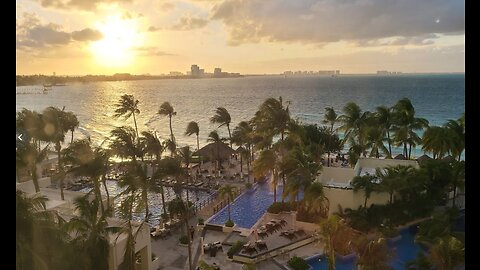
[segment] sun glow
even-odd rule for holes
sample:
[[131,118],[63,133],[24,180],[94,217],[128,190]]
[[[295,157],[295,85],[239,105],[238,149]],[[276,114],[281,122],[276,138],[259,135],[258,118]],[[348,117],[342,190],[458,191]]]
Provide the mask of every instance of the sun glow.
[[102,32],[103,38],[100,40],[91,44],[91,49],[97,62],[102,65],[110,67],[124,67],[132,64],[134,56],[134,48],[141,45],[141,38],[137,30],[137,26],[134,20],[123,20],[120,15],[116,15],[107,18],[103,21],[97,24],[97,29]]

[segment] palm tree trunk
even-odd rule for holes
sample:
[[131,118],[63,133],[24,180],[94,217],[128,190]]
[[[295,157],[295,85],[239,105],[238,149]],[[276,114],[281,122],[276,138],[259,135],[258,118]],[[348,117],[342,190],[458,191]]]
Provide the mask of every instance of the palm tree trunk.
[[250,161],[248,157],[247,160],[247,183],[251,182],[249,181],[250,177]]
[[146,185],[144,188],[143,186],[142,193],[142,198],[145,204],[145,220],[149,219],[148,218],[149,213],[148,200],[148,195]]
[[133,111],[133,116],[135,128],[137,137],[137,141],[139,141],[139,136],[137,124],[135,114]]
[[229,139],[230,147],[232,148],[231,132],[230,129],[229,124],[227,124],[227,127],[229,135]]
[[230,204],[230,196],[228,196],[227,201],[228,215],[228,220],[231,220]]
[[390,192],[389,196],[390,195],[389,201],[391,205],[393,202],[393,192]]
[[72,128],[71,133],[71,143],[73,143],[73,140],[74,136],[73,135],[74,131]]
[[193,241],[190,236],[189,226],[188,217],[188,199],[187,201],[187,210],[185,220],[186,229],[187,233],[186,232],[188,239],[188,256],[189,270],[192,270],[192,258],[191,245],[191,241]]
[[161,181],[160,180],[161,185],[160,183],[161,193],[161,197],[163,209],[164,214],[165,218],[168,218],[167,209],[166,211],[167,207],[165,202],[165,198],[163,182]]
[[36,193],[40,192],[40,190],[38,180],[37,171],[37,167],[36,162],[33,166],[33,168],[31,168],[32,180],[34,184],[35,190]]
[[404,156],[407,157],[407,144],[408,143],[404,142]]
[[410,143],[409,148],[409,152],[408,159],[412,158],[411,157],[411,154],[412,146]]
[[[199,149],[199,138],[198,134],[196,135],[197,139],[197,152]],[[202,159],[200,156],[199,166],[200,172],[201,170],[201,163]]]
[[59,173],[60,179],[59,178],[60,182],[61,200],[65,200],[64,198],[64,194],[63,185],[64,179],[63,170],[61,166],[61,157],[60,148],[61,150],[60,144],[58,141],[56,146],[57,150],[57,161]]
[[171,140],[174,141],[172,126],[172,117],[173,116],[169,115],[169,126],[171,134]]
[[274,186],[273,184],[274,194],[274,202],[276,202],[277,198],[277,193],[276,195],[277,191],[276,193],[277,189],[277,186],[276,179],[274,179],[275,175],[274,177],[274,173],[272,170],[272,178],[273,182]]
[[369,197],[365,196],[364,205],[365,210],[366,208],[367,202],[368,198]]
[[102,215],[104,215],[105,211],[104,207],[100,190],[99,183],[98,179],[94,178],[91,178],[91,182],[92,180],[94,184],[95,194],[96,198],[99,203],[101,210]]
[[243,178],[243,156],[241,152],[240,155],[240,171],[242,175]]
[[390,158],[392,157],[391,142],[389,131],[388,129],[387,132],[387,137],[389,149],[389,154]]
[[453,195],[452,208],[455,208],[456,197],[457,189],[456,181],[455,181],[453,189]]
[[111,212],[110,211],[110,202],[109,193],[106,183],[106,181],[105,172],[102,177],[102,183],[103,183],[106,194],[107,200],[107,210],[109,213],[113,213]]

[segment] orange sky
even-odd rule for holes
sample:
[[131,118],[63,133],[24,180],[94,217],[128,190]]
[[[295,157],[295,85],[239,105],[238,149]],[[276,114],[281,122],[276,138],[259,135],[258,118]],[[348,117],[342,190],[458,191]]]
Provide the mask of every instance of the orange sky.
[[328,0],[307,0],[301,1],[279,0],[275,1],[255,0],[188,0],[182,1],[140,0],[17,0],[16,19],[16,74],[55,74],[62,75],[111,74],[118,72],[128,72],[134,74],[160,74],[172,71],[186,72],[192,64],[198,64],[208,72],[213,72],[214,67],[222,67],[224,71],[253,74],[278,73],[288,70],[313,70],[340,69],[342,73],[370,73],[380,70],[411,72],[464,72],[465,60],[464,1],[407,1],[359,0],[342,3]]

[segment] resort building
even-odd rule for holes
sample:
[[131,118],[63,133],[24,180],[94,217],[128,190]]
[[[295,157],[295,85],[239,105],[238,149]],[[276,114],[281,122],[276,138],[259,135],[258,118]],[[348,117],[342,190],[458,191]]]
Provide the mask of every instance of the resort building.
[[[382,169],[388,166],[409,165],[415,168],[419,167],[417,161],[413,160],[386,159],[368,158],[359,158],[354,168],[332,167],[324,166],[321,174],[318,176],[316,181],[321,182],[324,186],[324,192],[330,203],[329,214],[336,213],[339,209],[339,205],[343,209],[347,208],[356,209],[360,206],[363,206],[365,198],[363,189],[354,193],[351,182],[355,176],[374,175],[377,169]],[[368,205],[375,204],[386,204],[389,199],[389,195],[386,193],[379,193],[373,192],[368,200]]]

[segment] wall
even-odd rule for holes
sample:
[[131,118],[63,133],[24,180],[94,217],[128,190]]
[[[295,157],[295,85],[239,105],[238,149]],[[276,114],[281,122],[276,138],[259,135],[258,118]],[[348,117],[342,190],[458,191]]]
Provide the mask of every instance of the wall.
[[351,168],[328,167],[323,167],[323,170],[319,177],[319,181],[325,184],[329,183],[333,177],[335,183],[347,183],[354,178],[354,170]]
[[[364,206],[364,191],[362,190],[355,192],[351,189],[346,189],[332,188],[324,187],[325,196],[329,199],[330,206],[329,209],[329,214],[337,212],[339,203],[343,209],[349,208],[356,209],[360,206]],[[367,207],[373,204],[386,204],[389,199],[389,193],[379,193],[373,192],[367,202]]]

